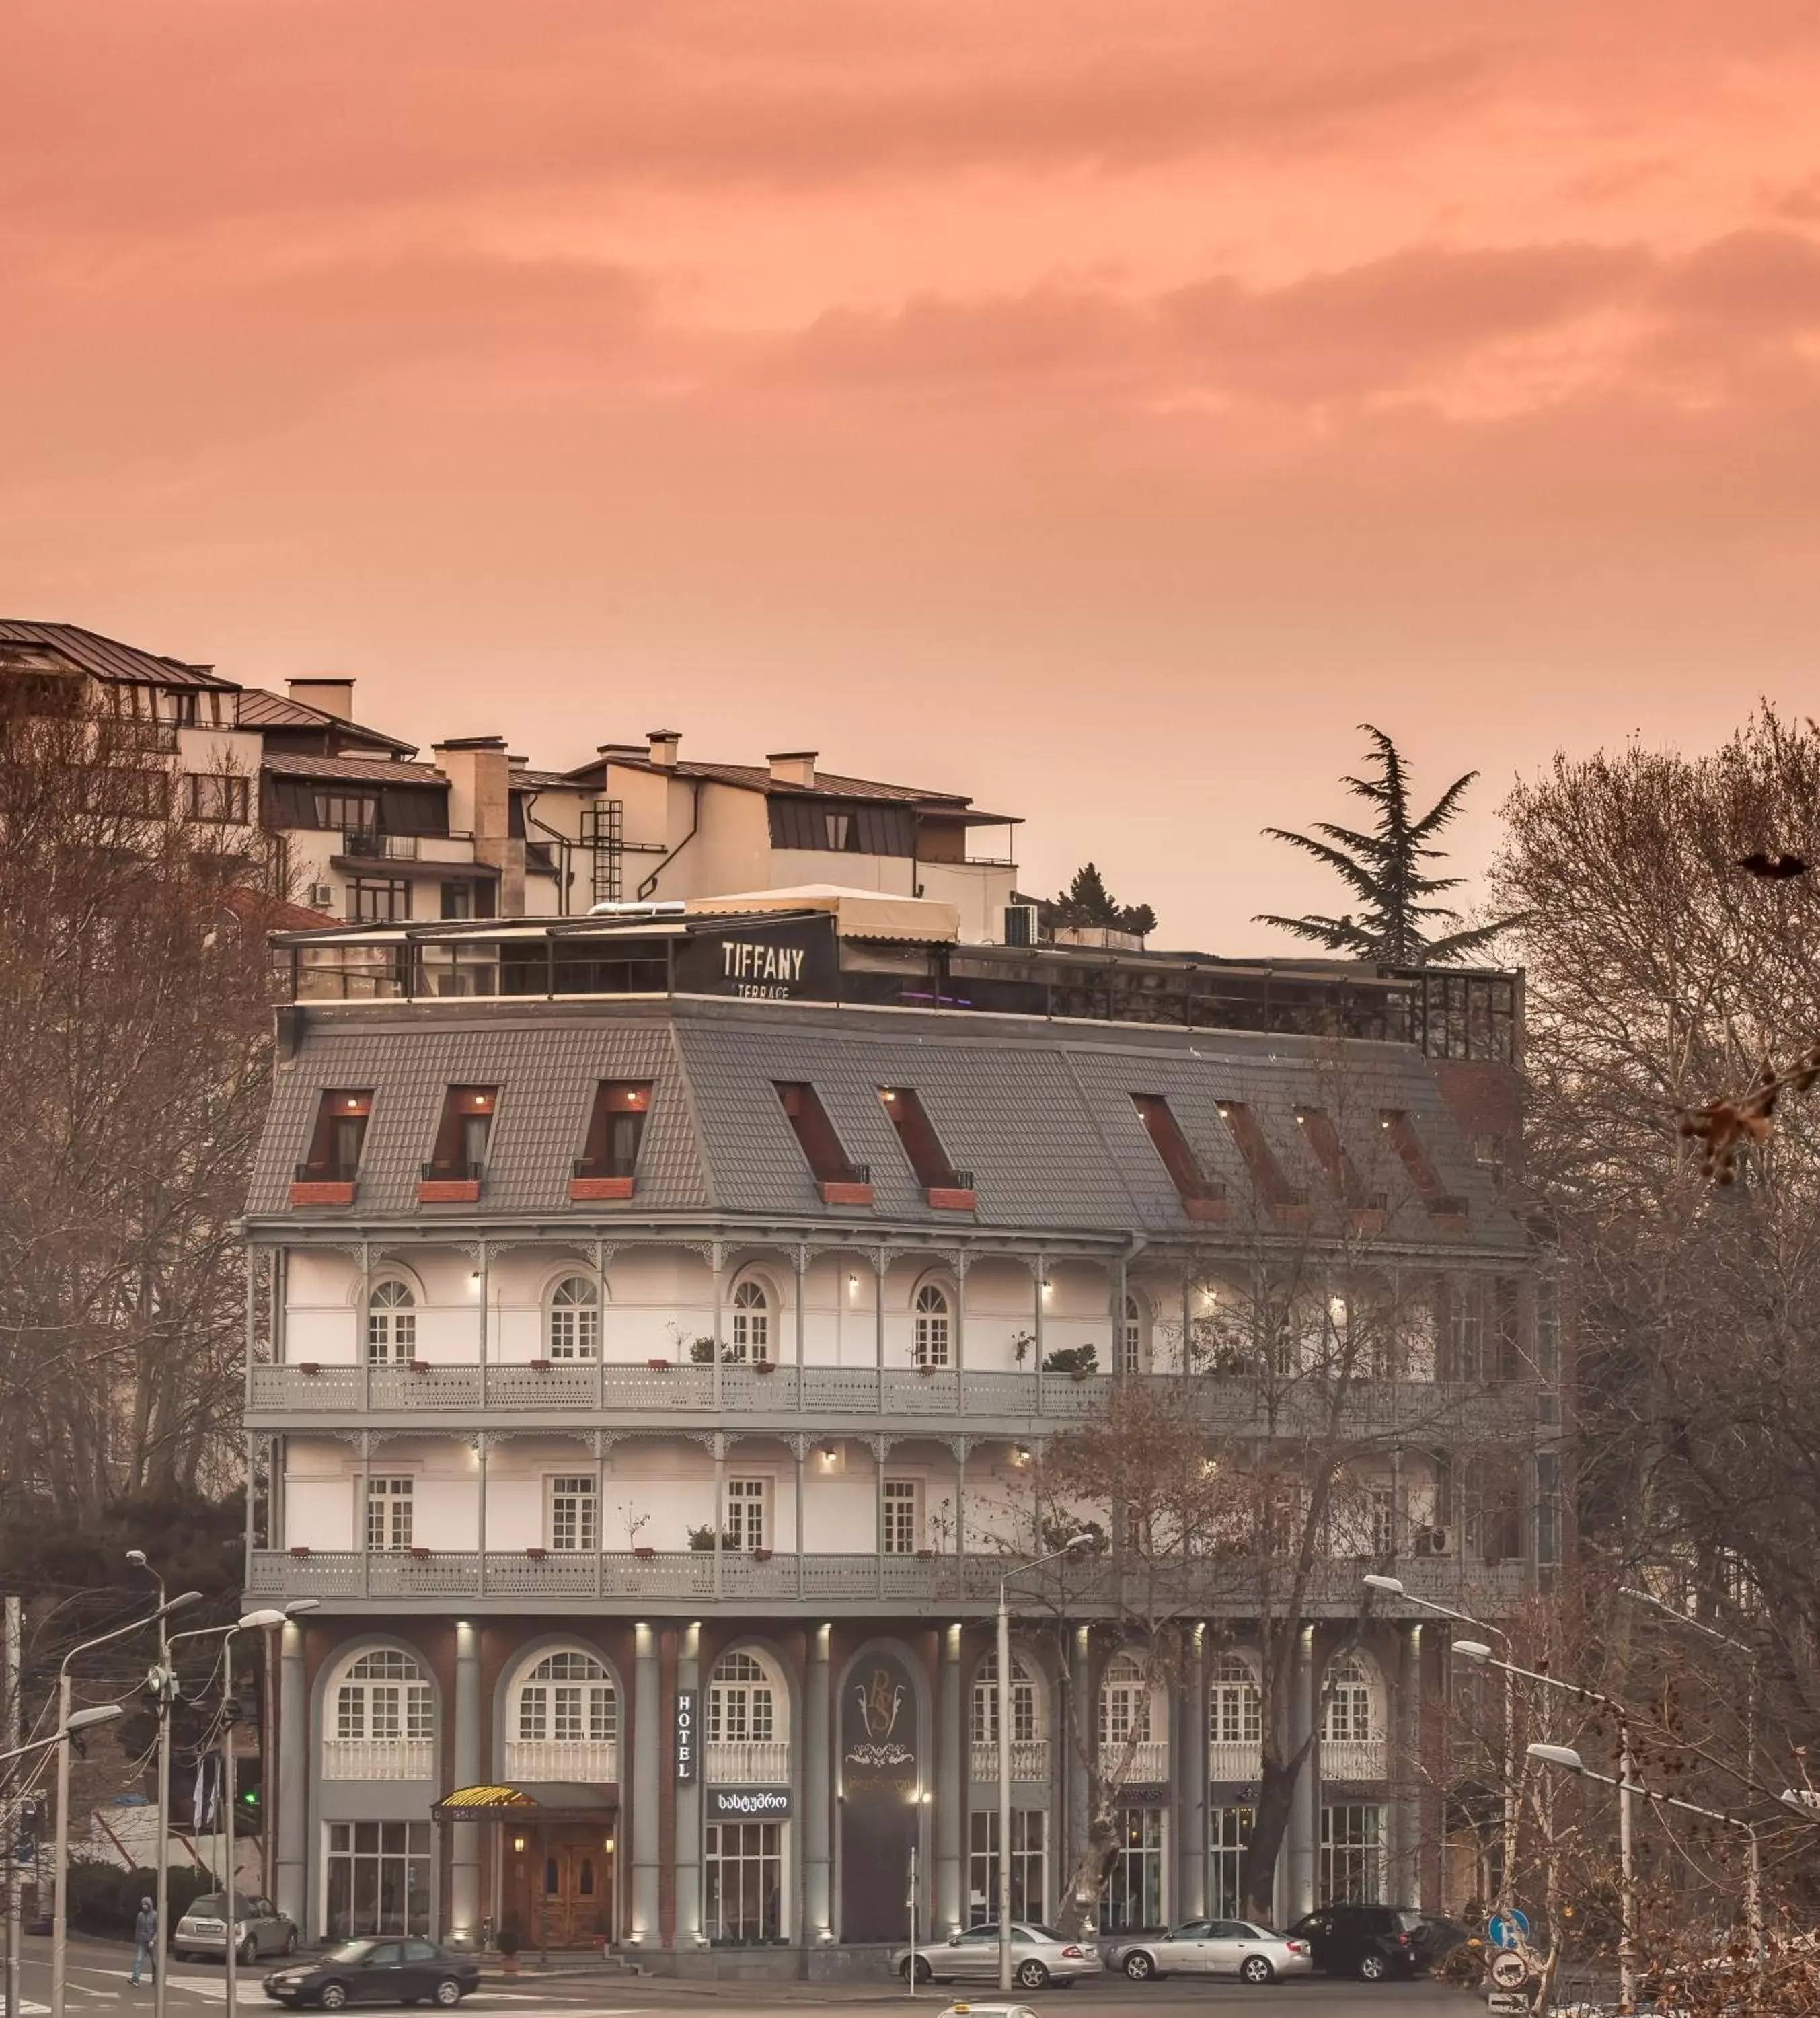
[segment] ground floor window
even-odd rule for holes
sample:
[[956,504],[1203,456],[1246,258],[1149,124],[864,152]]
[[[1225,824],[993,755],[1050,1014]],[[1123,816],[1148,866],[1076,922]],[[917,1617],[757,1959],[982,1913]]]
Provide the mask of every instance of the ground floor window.
[[[1013,1809],[1011,1816],[1010,1911],[1013,1920],[1046,1921],[1046,1811],[1040,1809]],[[973,1810],[970,1820],[968,1925],[972,1926],[997,1922],[999,1817],[995,1809]]]
[[431,1825],[427,1822],[338,1822],[329,1825],[325,1932],[331,1939],[368,1935],[427,1934],[430,1929]]
[[1383,1901],[1383,1808],[1375,1804],[1338,1804],[1323,1806],[1321,1819],[1320,1903],[1350,1902],[1377,1904]]
[[782,1940],[784,1886],[783,1826],[775,1822],[720,1822],[706,1825],[704,1844],[705,1929],[710,1940],[718,1944],[750,1945]]
[[1101,1927],[1107,1933],[1136,1931],[1166,1925],[1164,1884],[1165,1816],[1161,1809],[1128,1807],[1114,1810],[1113,1821],[1118,1843],[1110,1875],[1102,1900]]
[[1255,1819],[1255,1811],[1248,1807],[1212,1806],[1209,1811],[1209,1914],[1216,1918],[1237,1919],[1244,1917],[1241,1885],[1243,1854],[1249,1842]]

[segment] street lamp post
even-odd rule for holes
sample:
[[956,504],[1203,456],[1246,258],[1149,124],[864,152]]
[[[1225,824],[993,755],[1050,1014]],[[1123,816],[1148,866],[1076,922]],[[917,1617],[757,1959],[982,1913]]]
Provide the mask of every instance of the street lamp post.
[[1061,1548],[1009,1571],[999,1582],[996,1626],[998,1808],[998,1853],[997,1895],[999,1988],[1007,1993],[1013,1988],[1013,1955],[1010,1911],[1011,1818],[1011,1661],[1007,1587],[1012,1578],[1074,1554],[1093,1543],[1093,1534],[1084,1530],[1070,1537]]
[[89,1728],[116,1720],[123,1714],[122,1705],[117,1702],[92,1706],[74,1712],[55,1733],[0,1752],[0,1765],[38,1751],[66,1744],[70,1738]]
[[[1513,1904],[1511,1893],[1516,1859],[1519,1814],[1515,1673],[1507,1667],[1504,1680],[1504,1780],[1502,1806],[1502,1853],[1497,1900],[1500,1910]],[[1409,1593],[1400,1579],[1382,1575],[1367,1575],[1363,1582],[1369,1590],[1394,1597],[1423,1611],[1475,1627],[1501,1642],[1508,1661],[1514,1651],[1511,1639],[1505,1629],[1453,1608]]]
[[1529,1756],[1537,1761],[1619,1789],[1622,1799],[1639,1793],[1655,1805],[1675,1809],[1745,1832],[1748,1843],[1746,1908],[1747,1930],[1756,1965],[1760,1971],[1764,1959],[1762,1934],[1760,1846],[1756,1825],[1739,1817],[1655,1791],[1645,1785],[1631,1781],[1627,1757],[1620,1779],[1587,1768],[1576,1749],[1545,1744],[1533,1744],[1528,1747]]
[[[67,1976],[67,1878],[70,1798],[70,1747],[61,1746],[57,1758],[56,1814],[53,1860],[53,1908],[52,2004],[53,2018],[64,2018]],[[168,1614],[201,1601],[201,1593],[191,1589],[161,1605],[156,1611],[70,1648],[60,1663],[57,1687],[57,1722],[62,1730],[74,1728],[71,1711],[73,1683],[70,1665],[78,1655],[128,1636],[154,1622],[161,1627]]]
[[[1637,1976],[1635,1944],[1636,1900],[1633,1796],[1638,1790],[1633,1781],[1629,1713],[1622,1704],[1602,1692],[1546,1674],[1496,1660],[1487,1644],[1457,1640],[1452,1643],[1453,1651],[1479,1663],[1506,1669],[1511,1676],[1540,1683],[1611,1710],[1618,1722],[1620,1744],[1620,1778],[1614,1783],[1620,1794],[1620,2002],[1628,2008],[1635,2004]],[[1536,1756],[1536,1747],[1530,1746],[1529,1756]]]
[[156,1861],[154,1872],[156,1940],[153,1957],[154,2018],[167,2018],[168,1987],[166,1959],[169,1948],[168,1844],[170,1819],[170,1769],[172,1674],[170,1665],[170,1637],[168,1628],[165,1586],[162,1576],[150,1566],[144,1550],[128,1550],[128,1563],[146,1571],[157,1584],[159,1598],[157,1684],[154,1692],[157,1744]]

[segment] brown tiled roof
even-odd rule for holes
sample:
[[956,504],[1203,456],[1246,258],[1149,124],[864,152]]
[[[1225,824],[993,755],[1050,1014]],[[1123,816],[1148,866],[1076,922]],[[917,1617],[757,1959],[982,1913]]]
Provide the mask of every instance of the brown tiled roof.
[[376,758],[331,758],[308,754],[272,750],[262,754],[262,769],[275,776],[311,779],[345,779],[383,783],[446,786],[447,779],[433,765]]
[[[850,798],[900,802],[985,823],[1021,823],[1017,816],[989,815],[974,810],[967,796],[855,777],[817,770],[812,787],[774,780],[768,766],[680,761],[670,766],[655,765],[642,757],[615,754],[610,761],[622,767],[720,783],[774,796]],[[601,769],[607,758],[599,758],[565,774],[567,782],[580,783]]]
[[239,707],[239,723],[243,728],[291,728],[338,729],[355,739],[414,756],[417,746],[333,714],[330,711],[291,697],[254,687],[242,689]]
[[571,775],[560,772],[514,766],[511,772],[510,781],[513,787],[525,787],[535,789],[574,789],[576,780]]
[[0,642],[38,644],[55,650],[92,676],[103,682],[155,684],[167,687],[235,690],[236,683],[216,676],[210,667],[188,664],[148,652],[71,624],[0,618]]

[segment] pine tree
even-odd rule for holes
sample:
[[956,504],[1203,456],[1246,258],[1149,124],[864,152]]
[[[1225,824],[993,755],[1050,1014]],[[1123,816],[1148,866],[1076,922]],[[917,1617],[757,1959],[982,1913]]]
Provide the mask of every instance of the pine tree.
[[1369,724],[1360,725],[1372,744],[1376,777],[1345,777],[1342,782],[1376,809],[1372,832],[1360,833],[1327,823],[1316,823],[1313,836],[1269,827],[1266,834],[1297,846],[1334,870],[1363,902],[1360,912],[1341,917],[1257,915],[1253,921],[1269,924],[1333,951],[1403,967],[1456,961],[1484,947],[1519,920],[1511,918],[1429,937],[1431,924],[1461,925],[1457,911],[1428,901],[1460,886],[1463,878],[1425,875],[1423,864],[1443,859],[1446,851],[1430,844],[1457,813],[1464,790],[1479,775],[1471,771],[1453,783],[1425,816],[1412,819],[1403,759],[1389,736]]
[[1067,889],[1043,906],[1045,925],[1050,927],[1103,928],[1144,937],[1156,929],[1157,919],[1148,905],[1121,906],[1111,896],[1097,867],[1091,860],[1076,872]]

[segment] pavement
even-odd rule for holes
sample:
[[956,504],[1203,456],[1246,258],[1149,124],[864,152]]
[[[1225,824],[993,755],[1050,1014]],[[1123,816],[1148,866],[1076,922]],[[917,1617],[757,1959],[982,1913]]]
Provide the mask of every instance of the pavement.
[[[897,1983],[807,1984],[633,1977],[610,1966],[563,1966],[543,1973],[529,1964],[511,1978],[489,1969],[462,2013],[522,2018],[539,2009],[565,2018],[644,2018],[696,2010],[721,2018],[769,2018],[781,2008],[817,2005],[872,2011],[890,2006],[910,2018],[937,2018],[955,2000],[997,2001],[995,1990],[926,1985],[912,1997]],[[1428,1981],[1371,1987],[1316,1977],[1255,1989],[1230,1980],[1182,1980],[1136,1985],[1110,1973],[1067,1989],[1013,1995],[1028,2001],[1039,2018],[1137,2018],[1153,2006],[1170,2012],[1213,2004],[1240,2018],[1481,2018],[1483,2002],[1450,1987]],[[73,1936],[69,1944],[67,2018],[150,2018],[154,1998],[150,1978],[132,1986],[130,1946]],[[225,1976],[218,1963],[172,1964],[166,2008],[187,2018],[219,2012],[226,2002]],[[23,1954],[21,2018],[49,2018],[49,1940],[27,1937]],[[269,1959],[240,1972],[237,2006],[251,2014],[278,2012],[259,1992],[259,1979],[276,1964]]]

